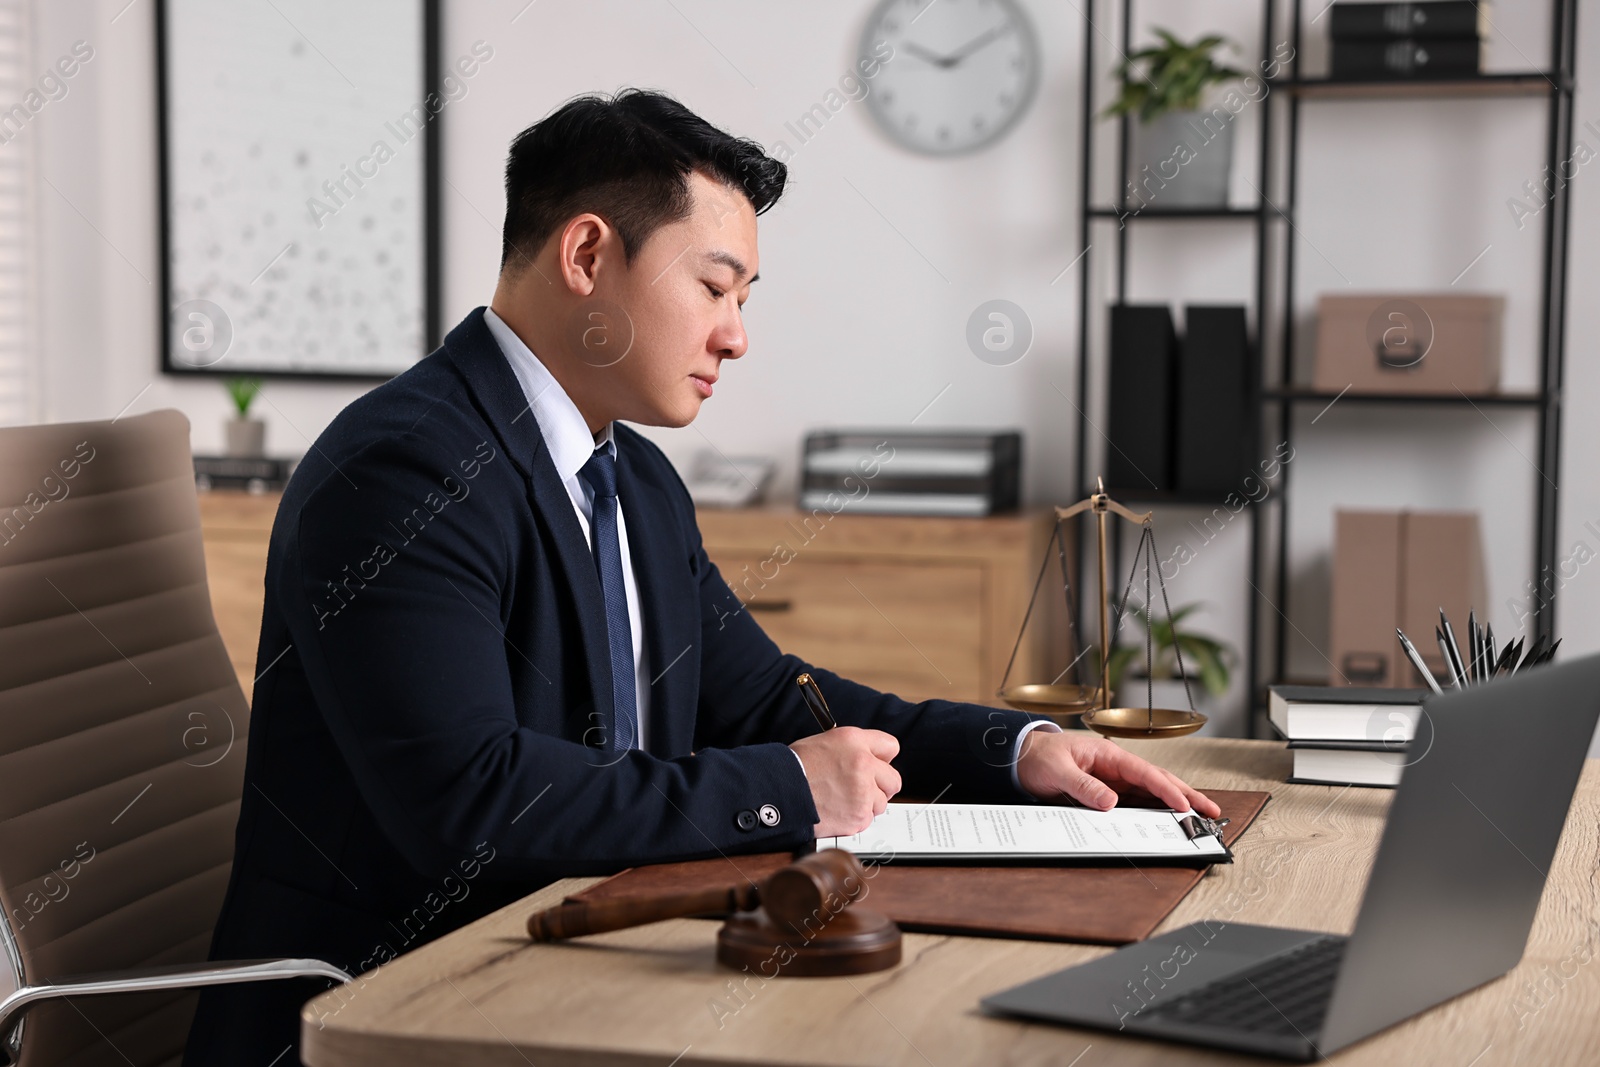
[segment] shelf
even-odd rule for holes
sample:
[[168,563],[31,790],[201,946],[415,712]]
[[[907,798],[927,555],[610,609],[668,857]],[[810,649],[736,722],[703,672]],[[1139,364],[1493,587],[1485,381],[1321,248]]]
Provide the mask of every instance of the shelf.
[[1433,406],[1489,406],[1537,408],[1543,404],[1544,398],[1535,393],[1507,393],[1466,395],[1454,394],[1370,393],[1348,392],[1344,393],[1303,390],[1269,390],[1263,393],[1263,399],[1296,403],[1316,403],[1330,405],[1335,402],[1362,404],[1415,404]]
[[1267,82],[1270,87],[1310,98],[1392,98],[1502,96],[1538,96],[1557,90],[1571,93],[1571,81],[1558,72],[1529,71],[1513,73],[1494,73],[1458,78],[1359,80],[1337,79],[1286,79]]
[[1209,507],[1225,505],[1228,493],[1194,493],[1172,490],[1125,488],[1108,488],[1104,491],[1114,500],[1130,505],[1134,503],[1156,505]]
[[1092,207],[1087,212],[1090,217],[1119,219],[1124,221],[1149,220],[1256,219],[1260,213],[1259,208],[1153,208],[1120,210],[1114,207]]
[[[1538,125],[1543,146],[1519,171],[1558,170],[1574,146],[1574,32],[1578,0],[1550,0],[1549,47],[1521,60],[1522,69],[1475,72],[1458,77],[1353,79],[1305,76],[1304,65],[1286,67],[1271,80],[1254,133],[1259,150],[1251,180],[1264,193],[1233,207],[1183,208],[1105,182],[1106,169],[1130,158],[1129,123],[1102,139],[1093,77],[1085,75],[1079,117],[1078,247],[1086,250],[1078,278],[1077,479],[1090,485],[1091,411],[1108,393],[1109,343],[1093,327],[1107,304],[1131,299],[1143,279],[1129,264],[1154,256],[1171,240],[1235,241],[1246,229],[1255,238],[1250,293],[1253,362],[1248,409],[1258,445],[1317,433],[1325,421],[1352,427],[1354,419],[1385,440],[1414,421],[1443,422],[1474,439],[1500,431],[1535,435],[1540,469],[1562,460],[1561,419],[1566,339],[1559,311],[1568,288],[1566,257],[1559,253],[1573,240],[1568,201],[1555,201],[1540,223],[1555,223],[1535,283],[1544,330],[1529,355],[1541,371],[1539,381],[1470,396],[1446,387],[1443,396],[1393,391],[1406,382],[1370,379],[1383,393],[1319,387],[1297,376],[1307,355],[1294,301],[1304,249],[1293,228],[1309,215],[1337,218],[1346,207],[1336,196],[1311,200],[1305,175],[1310,130],[1302,103],[1317,111],[1367,103],[1375,129],[1319,130],[1317,143],[1334,151],[1427,122],[1426,108],[1451,99],[1480,112],[1484,102],[1505,100],[1509,118]],[[1262,684],[1290,673],[1300,656],[1290,594],[1300,577],[1291,566],[1292,546],[1299,546],[1302,502],[1329,494],[1318,472],[1294,464],[1277,474],[1271,496],[1253,503],[1247,526],[1250,554],[1245,602],[1247,634],[1241,670],[1258,704],[1266,702]],[[1081,6],[1081,72],[1094,72],[1134,51],[1134,0],[1121,0],[1101,19],[1094,6]],[[1522,510],[1532,533],[1534,582],[1558,567],[1559,491],[1552,477],[1537,479],[1534,506]],[[1327,0],[1261,0],[1263,41],[1288,37],[1292,55],[1300,56]],[[1122,486],[1110,494],[1136,511],[1169,510],[1180,525],[1226,503],[1224,493],[1197,494]],[[1554,633],[1554,612],[1544,604],[1529,625],[1542,636]],[[1259,708],[1251,708],[1249,734],[1273,736]],[[1392,114],[1370,106],[1391,101],[1424,103]],[[1404,466],[1420,479],[1429,473],[1414,456]],[[1447,232],[1452,220],[1445,218],[1431,229]],[[1209,219],[1233,228],[1193,225]],[[1113,181],[1136,178],[1112,169]],[[1121,199],[1096,200],[1096,190]],[[1107,24],[1119,19],[1120,38]]]

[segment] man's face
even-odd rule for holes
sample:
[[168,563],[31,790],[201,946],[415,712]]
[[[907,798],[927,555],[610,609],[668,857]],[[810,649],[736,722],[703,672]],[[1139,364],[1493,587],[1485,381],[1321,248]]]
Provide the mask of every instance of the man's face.
[[[689,176],[694,208],[686,219],[662,226],[649,236],[632,263],[620,270],[603,271],[596,277],[596,307],[608,302],[626,312],[633,331],[627,354],[605,368],[605,394],[611,417],[648,425],[679,427],[690,423],[712,391],[723,360],[742,357],[748,344],[740,310],[758,270],[757,223],[752,205],[742,194],[696,172]],[[594,322],[616,328],[612,341],[626,341],[627,323]]]

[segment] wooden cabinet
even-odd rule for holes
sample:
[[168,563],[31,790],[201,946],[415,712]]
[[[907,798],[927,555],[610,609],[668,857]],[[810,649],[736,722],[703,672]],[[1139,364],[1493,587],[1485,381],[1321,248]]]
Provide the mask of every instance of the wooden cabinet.
[[[1012,650],[1053,525],[1053,514],[1043,511],[980,519],[847,515],[779,509],[701,510],[697,514],[707,553],[759,623],[783,650],[862,683],[914,700],[940,698],[992,703]],[[1040,603],[1011,676],[1014,682],[1048,680],[1061,667],[1063,600],[1057,578],[1040,594]]]
[[264,603],[264,582],[269,536],[281,495],[274,493],[255,495],[237,491],[214,490],[198,493],[209,589],[216,621],[247,699],[252,698],[256,656]]
[[[982,690],[984,569],[978,565],[955,563],[930,565],[887,559],[799,559],[787,565],[772,584],[747,602],[747,608],[779,646],[849,678],[902,695],[959,693],[967,700]],[[719,554],[716,563],[726,574],[759,573],[762,558],[736,553]]]
[[[734,591],[782,649],[849,678],[912,700],[937,698],[993,703],[1052,530],[1053,517],[1044,511],[980,519],[838,515],[782,509],[701,510],[698,517],[706,549]],[[218,490],[199,494],[208,578],[215,617],[247,697],[252,693],[263,601],[268,538],[280,497]],[[1053,568],[1011,676],[1014,682],[1048,680],[1063,666],[1062,597]]]

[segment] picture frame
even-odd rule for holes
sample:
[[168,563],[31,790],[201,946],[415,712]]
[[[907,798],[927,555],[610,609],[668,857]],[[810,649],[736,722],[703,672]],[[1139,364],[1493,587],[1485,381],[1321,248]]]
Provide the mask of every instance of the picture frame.
[[440,0],[329,0],[218,5],[210,0],[156,0],[161,271],[161,371],[172,376],[218,376],[382,382],[416,363],[440,341],[439,123],[449,99],[440,92]]

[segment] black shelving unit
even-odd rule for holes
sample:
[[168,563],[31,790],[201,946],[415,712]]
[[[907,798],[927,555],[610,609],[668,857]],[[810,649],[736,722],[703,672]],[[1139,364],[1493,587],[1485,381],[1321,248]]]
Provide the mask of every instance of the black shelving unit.
[[[1091,396],[1092,323],[1106,308],[1092,301],[1093,255],[1104,227],[1115,225],[1115,303],[1126,300],[1129,236],[1131,225],[1237,221],[1254,227],[1254,304],[1251,309],[1253,408],[1261,413],[1254,451],[1261,457],[1261,430],[1275,428],[1278,441],[1293,444],[1295,409],[1339,404],[1377,409],[1524,409],[1537,413],[1539,450],[1533,583],[1556,567],[1558,500],[1555,473],[1559,471],[1569,199],[1567,184],[1558,184],[1544,210],[1544,260],[1540,294],[1539,391],[1470,396],[1332,393],[1301,386],[1295,382],[1295,271],[1301,108],[1306,101],[1437,98],[1540,97],[1546,102],[1545,166],[1551,174],[1572,154],[1576,0],[1551,0],[1550,69],[1494,73],[1461,78],[1396,81],[1352,81],[1300,76],[1306,29],[1301,0],[1261,0],[1260,56],[1273,55],[1280,10],[1287,5],[1287,32],[1294,56],[1283,75],[1269,80],[1259,125],[1258,203],[1250,207],[1120,210],[1095,195],[1095,134],[1098,120],[1097,92],[1108,83],[1096,63],[1102,28],[1116,23],[1122,55],[1131,54],[1135,0],[1090,1],[1084,9],[1080,196],[1079,361],[1078,368],[1077,485],[1079,498],[1092,490],[1094,479],[1088,464],[1090,415],[1098,406]],[[1290,468],[1283,466],[1265,503],[1250,506],[1250,585],[1246,674],[1251,686],[1246,733],[1254,736],[1267,685],[1285,678],[1289,544]],[[1222,501],[1180,493],[1122,490],[1129,504],[1214,505]],[[1119,121],[1117,197],[1128,187],[1131,119]],[[1532,612],[1535,635],[1554,637],[1554,599],[1543,597]],[[1269,523],[1277,537],[1268,545]]]
[[[1080,242],[1084,258],[1079,276],[1078,421],[1076,439],[1078,499],[1093,491],[1095,479],[1088,462],[1090,411],[1096,406],[1091,399],[1092,317],[1103,314],[1105,305],[1091,306],[1097,232],[1115,226],[1115,303],[1126,302],[1129,226],[1204,224],[1248,224],[1254,229],[1254,243],[1250,335],[1261,336],[1262,312],[1268,298],[1266,274],[1271,210],[1265,199],[1249,207],[1175,208],[1148,206],[1134,213],[1105,203],[1095,192],[1095,136],[1101,104],[1096,97],[1104,79],[1096,64],[1102,27],[1113,24],[1100,11],[1115,10],[1120,56],[1132,53],[1134,0],[1101,4],[1087,0],[1084,11],[1081,105]],[[1224,496],[1112,486],[1116,498],[1134,507],[1186,506],[1213,507],[1224,505]],[[1118,120],[1116,198],[1120,200],[1128,187],[1132,118],[1125,116]],[[1259,596],[1249,601],[1246,678],[1258,678]],[[1256,189],[1268,190],[1270,123],[1263,115]],[[1273,0],[1262,0],[1261,56],[1271,55],[1273,42]],[[1252,346],[1251,410],[1260,410],[1263,377],[1257,344]],[[1251,507],[1252,575],[1260,570],[1256,557],[1262,542],[1260,508]],[[1121,582],[1121,537],[1113,542],[1112,584]],[[1078,545],[1087,546],[1086,527],[1079,526]],[[1247,712],[1248,732],[1253,733],[1254,711]],[[1079,633],[1086,633],[1087,620],[1079,619]],[[1257,433],[1251,451],[1259,453]]]

